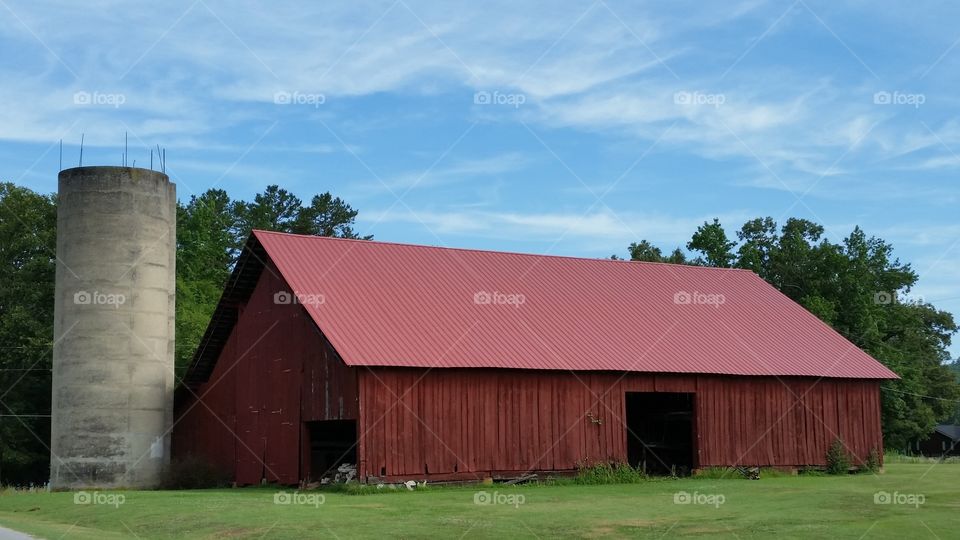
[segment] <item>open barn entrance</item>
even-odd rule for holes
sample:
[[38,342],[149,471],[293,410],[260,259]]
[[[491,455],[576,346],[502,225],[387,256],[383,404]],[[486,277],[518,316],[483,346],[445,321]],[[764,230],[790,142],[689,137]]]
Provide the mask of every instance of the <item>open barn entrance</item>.
[[334,473],[341,464],[357,464],[357,428],[355,420],[306,421],[310,439],[310,478],[316,481],[329,474]]
[[694,445],[694,393],[644,392],[626,392],[626,411],[627,447],[629,463],[649,474],[662,475],[689,475],[693,467]]

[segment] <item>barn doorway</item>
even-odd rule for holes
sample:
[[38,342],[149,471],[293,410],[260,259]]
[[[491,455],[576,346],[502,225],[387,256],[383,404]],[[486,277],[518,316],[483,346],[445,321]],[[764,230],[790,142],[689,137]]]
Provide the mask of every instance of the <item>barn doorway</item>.
[[626,392],[626,405],[627,454],[629,463],[649,474],[658,475],[687,475],[691,473],[694,463],[694,393],[646,392]]
[[309,432],[310,464],[310,479],[317,480],[335,472],[341,464],[357,464],[357,428],[355,420],[331,420],[327,421],[314,421],[305,423]]

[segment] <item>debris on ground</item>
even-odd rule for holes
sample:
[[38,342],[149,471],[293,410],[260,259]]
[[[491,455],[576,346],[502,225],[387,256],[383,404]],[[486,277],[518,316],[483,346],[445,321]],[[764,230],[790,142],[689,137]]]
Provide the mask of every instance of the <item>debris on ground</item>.
[[525,474],[515,478],[504,482],[504,485],[512,485],[523,484],[531,482],[534,482],[538,480],[538,474]]
[[334,483],[348,483],[357,478],[357,468],[355,464],[350,464],[346,463],[341,465],[337,468],[337,472],[333,480]]
[[334,470],[329,471],[317,481],[306,482],[302,482],[300,488],[303,489],[315,489],[323,486],[327,486],[333,484],[345,484],[357,480],[357,468],[355,464],[345,463],[340,465]]

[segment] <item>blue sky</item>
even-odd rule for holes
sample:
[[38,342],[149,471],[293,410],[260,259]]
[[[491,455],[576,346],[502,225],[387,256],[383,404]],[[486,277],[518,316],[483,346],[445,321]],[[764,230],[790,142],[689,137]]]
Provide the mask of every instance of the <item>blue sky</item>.
[[960,29],[960,5],[954,2],[879,3],[862,1],[621,2],[423,2],[419,1],[272,3],[198,1],[149,3],[0,0],[0,178],[46,192],[55,191],[59,140],[64,139],[64,167],[76,165],[81,134],[85,134],[84,164],[120,164],[124,132],[130,133],[130,160],[147,166],[150,147],[160,144],[168,151],[168,169],[182,199],[215,185],[242,199],[275,182],[305,198],[328,189],[360,210],[358,229],[381,240],[581,256],[624,255],[629,242],[646,238],[668,250],[686,242],[698,224],[718,216],[732,236],[743,222],[756,216],[804,217],[823,224],[831,241],[839,241],[856,225],[893,243],[900,259],[911,262],[922,278],[912,293],[960,316],[960,221],[958,217],[960,150]]

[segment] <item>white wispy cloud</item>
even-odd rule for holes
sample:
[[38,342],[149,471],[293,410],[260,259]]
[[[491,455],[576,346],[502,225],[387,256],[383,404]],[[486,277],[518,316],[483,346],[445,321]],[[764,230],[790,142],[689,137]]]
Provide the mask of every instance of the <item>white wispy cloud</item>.
[[400,208],[396,207],[382,211],[365,211],[358,219],[364,227],[380,224],[401,223],[419,225],[435,235],[463,235],[493,238],[519,237],[550,241],[566,237],[581,240],[587,239],[596,243],[595,247],[622,252],[630,242],[646,239],[670,249],[686,243],[699,225],[718,216],[723,223],[740,224],[753,217],[742,211],[713,215],[678,217],[665,214],[614,212],[606,208],[586,211],[534,212],[485,211],[464,209],[456,211]]
[[477,182],[479,178],[485,184],[496,182],[498,176],[504,173],[519,171],[531,163],[531,159],[520,152],[508,152],[487,157],[471,159],[450,160],[441,162],[427,163],[422,170],[409,171],[390,175],[375,180],[349,183],[346,189],[349,194],[359,197],[387,193],[401,196],[409,191],[433,188],[468,182]]

